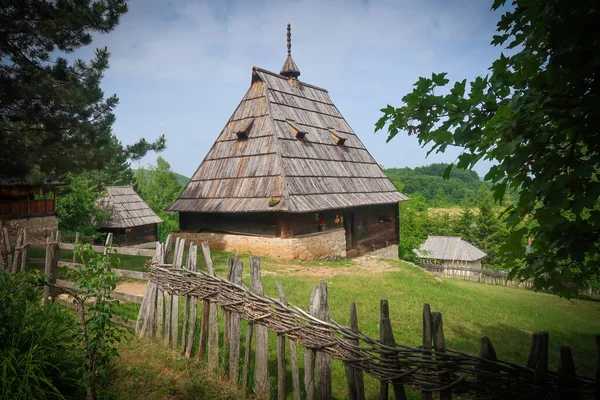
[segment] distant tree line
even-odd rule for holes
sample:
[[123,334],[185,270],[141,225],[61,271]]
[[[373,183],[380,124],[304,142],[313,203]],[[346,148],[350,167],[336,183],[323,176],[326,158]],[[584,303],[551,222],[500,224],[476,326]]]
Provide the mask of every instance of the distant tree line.
[[422,195],[429,205],[433,207],[447,207],[469,205],[473,205],[477,203],[477,195],[481,185],[488,185],[480,179],[476,172],[469,170],[463,170],[453,169],[451,176],[448,180],[443,178],[443,174],[449,164],[437,163],[431,165],[412,168],[389,168],[385,169],[386,174],[399,190],[408,195],[418,194]]

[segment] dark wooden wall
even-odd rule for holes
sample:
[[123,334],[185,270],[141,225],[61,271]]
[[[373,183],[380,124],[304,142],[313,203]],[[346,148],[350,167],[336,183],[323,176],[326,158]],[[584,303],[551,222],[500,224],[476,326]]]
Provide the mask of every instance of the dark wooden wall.
[[339,229],[344,227],[342,222],[343,212],[340,210],[328,210],[323,212],[313,213],[289,214],[280,214],[279,219],[281,227],[281,237],[288,237],[297,236],[319,232],[319,220],[323,219],[325,223],[325,230]]
[[157,241],[157,223],[128,228],[103,228],[99,229],[100,232],[104,233],[113,232],[113,243],[120,245],[132,245]]
[[354,228],[357,252],[362,253],[385,247],[387,245],[399,244],[399,211],[398,204],[390,204],[388,205],[381,205],[357,208],[353,210],[354,216]]
[[279,236],[279,228],[278,219],[275,213],[193,213],[179,212],[180,230],[190,232],[216,232],[242,234],[272,237]]
[[325,231],[350,227],[350,221],[344,222],[343,218],[349,218],[353,224],[353,237],[346,237],[349,242],[348,250],[355,249],[350,255],[362,253],[399,243],[399,212],[398,203],[336,210],[329,210],[318,212],[296,214],[286,213],[179,213],[180,223],[180,230],[190,232],[215,232],[289,238],[319,232],[319,220],[323,219],[325,223]]

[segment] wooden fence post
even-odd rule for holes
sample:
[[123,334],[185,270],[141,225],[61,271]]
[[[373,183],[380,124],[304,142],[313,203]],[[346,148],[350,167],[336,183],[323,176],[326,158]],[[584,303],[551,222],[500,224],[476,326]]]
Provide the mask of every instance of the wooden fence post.
[[[384,345],[395,348],[396,345],[389,315],[389,305],[387,300],[380,300],[380,340]],[[394,389],[394,398],[404,400],[407,398],[405,392],[404,385],[392,382]],[[380,381],[380,400],[387,400],[388,398],[389,382],[385,381]],[[388,351],[387,350],[381,354],[381,359],[397,359],[397,353]]]
[[[218,315],[218,305],[214,302],[209,301],[208,336],[208,366],[209,370],[214,371],[218,368],[219,362],[219,338]],[[203,242],[202,247],[207,265],[208,275],[215,276],[213,264],[211,258],[209,246],[207,242]],[[211,260],[209,263],[208,260]]]
[[242,386],[245,390],[247,389],[249,369],[250,362],[251,348],[253,333],[253,324],[250,322],[248,322],[247,327],[245,347],[244,358],[244,363],[242,377]]
[[[156,337],[160,339],[165,337],[165,292],[159,288],[157,294],[156,317]],[[156,250],[155,257],[158,262],[164,264],[166,263],[166,249],[163,244],[157,241],[156,244]]]
[[168,262],[170,258],[173,251],[173,238],[171,234],[169,234],[166,239],[164,245],[164,264],[168,264]]
[[53,245],[53,266],[54,280],[55,282],[58,277],[58,263],[60,260],[60,246],[62,239],[61,233],[58,229],[56,232],[55,238],[55,242]]
[[[290,339],[289,342],[292,379],[293,400],[301,400],[300,384],[299,371],[297,356],[296,342]],[[275,283],[281,300],[283,304],[287,306],[288,304],[281,282],[278,279]],[[281,372],[283,372],[283,385],[285,385],[285,362],[283,362],[283,370],[280,369],[282,368],[278,368],[279,381],[278,384],[278,397],[279,395],[280,387],[282,386],[281,379]],[[281,335],[277,337],[279,341]],[[282,345],[283,349],[285,349],[285,345]],[[283,390],[284,395],[285,397],[285,390]],[[278,350],[279,348],[279,342],[278,344]]]
[[573,378],[576,374],[575,366],[571,349],[569,346],[561,346],[560,351],[560,361],[559,374],[561,374],[559,394],[559,398],[562,400],[580,400],[582,397],[581,392],[578,391],[577,383]]
[[[147,337],[151,338],[157,336],[157,333],[161,330],[162,320],[162,311],[163,293],[154,282],[148,281],[136,323],[136,335],[140,337]],[[157,242],[155,254],[153,260],[157,262],[161,262],[163,258],[163,248],[161,244]]]
[[105,256],[108,252],[108,247],[112,246],[113,240],[113,233],[111,232],[110,231],[107,235],[106,241],[105,244],[104,254]]
[[[173,350],[176,350],[179,344],[179,295],[172,295],[171,310],[171,345]],[[173,255],[173,268],[181,268],[182,266],[184,249],[185,243],[185,239],[181,238],[177,238],[176,245]]]
[[[223,347],[221,364],[223,369],[226,370],[229,368],[230,338],[230,332],[231,316],[229,311],[222,307],[223,323]],[[228,257],[228,262],[227,281],[231,282],[232,280],[233,271],[236,261],[239,257],[236,256],[236,258]]]
[[6,256],[4,261],[6,270],[10,270],[11,262],[11,255],[12,251],[10,243],[10,238],[8,234],[8,230],[6,227],[2,227],[3,236],[3,240],[6,253]]
[[0,270],[3,270],[8,268],[7,263],[8,253],[5,248],[4,241],[3,224],[1,220],[0,221]]
[[[172,336],[173,328],[173,312],[174,308],[173,306],[175,295],[167,293],[166,305],[165,312],[165,323],[164,340],[164,344],[167,345],[173,341],[173,334]],[[165,257],[168,257],[172,247],[169,242],[169,247],[165,249]],[[177,238],[175,242],[175,252],[177,251],[178,245],[180,238]],[[172,266],[175,266],[176,258],[174,253],[173,262]],[[177,310],[176,316],[178,313],[178,307]]]
[[[50,282],[52,282],[52,250],[50,247],[51,237],[47,237],[46,240],[45,268],[44,272]],[[50,287],[46,285],[44,288],[43,301],[44,305],[48,303],[50,292]]]
[[[331,374],[331,359],[329,354],[318,351],[316,355],[316,361],[318,378],[317,383],[317,395],[319,400],[328,399],[332,399]],[[321,321],[329,322],[328,294],[327,289],[327,282],[320,282],[319,289],[319,307],[317,310],[317,316]]]
[[[527,363],[527,367],[535,370],[535,381],[537,385],[541,387],[541,376],[547,371],[548,365],[548,352],[549,336],[547,332],[541,332],[532,334],[532,344]],[[532,398],[543,398],[544,396],[543,390],[539,390],[532,393]]]
[[[268,371],[268,331],[266,326],[255,324],[255,373],[254,390],[255,394],[258,399],[270,399],[270,385]],[[262,297],[264,294],[260,270],[260,262],[259,258],[255,256],[251,256],[250,261],[250,291]]]
[[[195,296],[187,296],[191,301],[191,307],[189,319],[189,330],[186,343],[185,350],[186,357],[190,358],[192,354],[196,328],[197,320],[197,314],[198,298]],[[190,244],[188,258],[188,269],[192,271],[197,271],[197,245],[193,244]]]
[[[431,313],[432,319],[432,323],[433,343],[435,350],[436,354],[436,358],[438,358],[437,353],[443,353],[446,351],[445,340],[443,330],[442,314],[438,312]],[[440,392],[440,400],[452,400],[451,389],[447,389]]]
[[[202,315],[200,337],[198,355],[199,360],[203,360],[206,353],[208,338],[210,304],[208,300],[204,299],[202,302],[203,306]],[[207,271],[213,271],[213,266],[209,246],[207,242],[202,242],[201,245],[203,255],[207,269]]]
[[15,246],[14,255],[12,259],[12,273],[17,273],[19,265],[21,251],[21,247],[23,243],[22,233],[22,229],[19,229],[18,232],[16,241]]
[[[233,312],[231,313],[230,332],[230,342],[229,365],[229,377],[231,382],[237,386],[239,379],[239,369],[240,347],[240,317],[238,313]],[[242,281],[243,264],[236,256],[235,264],[233,267],[232,281],[234,284],[241,285]]]
[[[352,366],[352,364],[347,362],[345,365],[345,370],[348,389],[348,396],[350,400],[365,400],[363,372],[359,369]],[[358,333],[358,320],[356,306],[354,302],[349,303],[350,317],[350,327],[353,333]],[[352,345],[358,347],[359,345],[359,339],[346,338],[346,341]]]
[[[191,299],[189,295],[184,297],[184,312],[183,316],[182,339],[182,355],[186,355],[187,343],[187,333],[189,321],[188,321],[191,310]],[[190,252],[188,252],[188,258],[185,265],[182,264],[181,268],[188,270],[190,269]],[[191,248],[191,243],[190,246]]]
[[[80,240],[80,236],[79,232],[76,232],[74,243],[76,245]],[[74,250],[73,255],[72,262],[75,263],[79,262],[76,260],[78,259],[77,255]]]
[[[423,322],[423,334],[422,338],[423,358],[425,360],[431,360],[432,336],[432,320],[430,306],[429,304],[423,304],[423,314],[422,318]],[[432,393],[430,392],[422,391],[421,396],[421,400],[432,400]]]
[[[306,395],[307,400],[313,400],[315,393],[314,373],[315,365],[315,351],[306,348],[304,359],[304,370],[305,374],[304,379]],[[317,316],[318,303],[320,299],[319,292],[319,287],[317,286],[312,289],[310,300],[310,306],[309,311],[312,316]]]
[[600,335],[595,335],[596,353],[595,379],[596,384],[595,387],[594,399],[596,400],[600,400]]
[[26,270],[27,254],[27,250],[29,246],[28,239],[27,231],[26,228],[23,228],[23,240],[21,258],[21,264],[20,269],[22,273]]
[[497,362],[497,356],[494,348],[488,337],[482,337],[480,341],[480,347],[479,356],[481,359],[479,367],[480,372],[477,377],[477,384],[489,388],[490,392],[500,395],[498,391],[502,389],[493,386],[493,376],[499,372],[499,367],[495,364],[485,362],[488,360],[493,362]]

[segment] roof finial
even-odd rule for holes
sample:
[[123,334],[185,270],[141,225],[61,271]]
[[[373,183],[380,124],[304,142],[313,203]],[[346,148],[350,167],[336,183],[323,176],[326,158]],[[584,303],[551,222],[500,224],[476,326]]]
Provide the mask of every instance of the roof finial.
[[287,46],[288,56],[291,56],[291,24],[288,23],[287,26]]
[[288,23],[287,28],[287,52],[288,54],[280,73],[280,74],[289,78],[297,78],[300,76],[300,72],[298,68],[293,60],[291,56],[291,24]]

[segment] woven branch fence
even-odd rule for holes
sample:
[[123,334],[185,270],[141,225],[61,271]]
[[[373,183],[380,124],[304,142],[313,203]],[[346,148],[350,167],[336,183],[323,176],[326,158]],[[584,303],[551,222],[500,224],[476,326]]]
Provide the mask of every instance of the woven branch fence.
[[429,272],[437,274],[446,278],[454,278],[473,281],[483,283],[508,286],[516,286],[526,288],[533,288],[533,280],[512,280],[508,279],[508,271],[496,271],[484,268],[474,268],[462,266],[441,264],[426,262],[419,262],[418,265]]
[[[296,344],[306,347],[304,366],[304,392],[307,399],[331,399],[331,358],[344,361],[348,387],[348,399],[365,399],[363,373],[367,373],[380,381],[380,398],[387,399],[390,383],[396,399],[406,398],[404,384],[422,392],[422,399],[432,399],[432,394],[439,391],[441,399],[451,399],[453,395],[475,399],[512,398],[600,399],[599,381],[576,375],[571,350],[566,346],[561,347],[561,367],[559,372],[548,371],[548,333],[533,334],[531,353],[526,367],[499,360],[489,339],[482,337],[479,357],[445,348],[442,314],[431,310],[427,303],[423,309],[423,346],[417,347],[395,343],[387,300],[382,300],[380,306],[380,336],[379,341],[359,331],[355,303],[350,304],[351,327],[342,326],[329,317],[326,283],[322,282],[312,293],[309,312],[287,303],[281,283],[277,283],[280,300],[264,296],[258,256],[250,258],[250,288],[241,284],[243,264],[237,257],[228,259],[228,278],[215,276],[207,242],[201,244],[208,271],[196,270],[196,245],[190,245],[187,262],[183,264],[184,240],[179,238],[172,244],[170,237],[165,244],[157,243],[156,253],[149,265],[149,281],[136,326],[138,336],[160,339],[175,350],[180,346],[186,356],[191,357],[195,348],[199,359],[207,358],[208,369],[215,370],[222,366],[234,384],[247,388],[252,336],[255,338],[254,375],[254,395],[260,399],[272,398],[268,373],[268,330],[278,334],[277,358],[278,368],[277,399],[286,398],[286,365],[285,340],[289,340],[293,399],[300,399],[301,393]],[[240,318],[248,322],[244,358],[240,354]],[[194,344],[199,301],[203,304],[199,340]],[[218,307],[222,309],[223,343],[219,348]],[[182,330],[180,335],[179,303],[185,301]],[[595,340],[600,349],[600,335]]]

